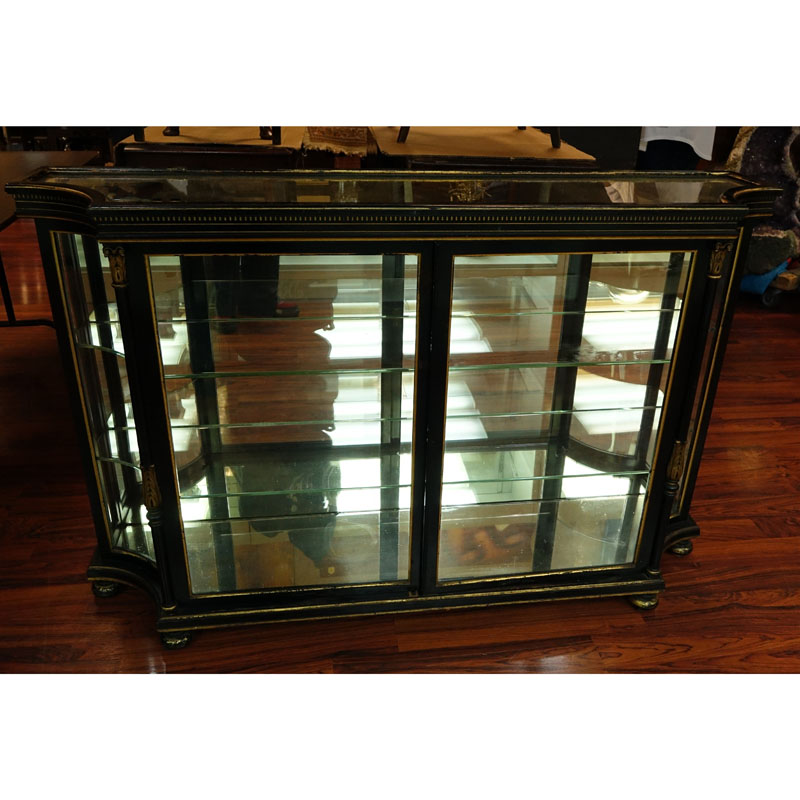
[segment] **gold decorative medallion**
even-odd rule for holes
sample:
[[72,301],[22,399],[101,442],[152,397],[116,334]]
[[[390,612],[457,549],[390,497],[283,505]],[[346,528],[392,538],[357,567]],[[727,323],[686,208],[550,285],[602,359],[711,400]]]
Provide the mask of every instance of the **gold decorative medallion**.
[[142,486],[143,502],[148,511],[152,511],[161,507],[161,493],[157,482],[154,464],[142,469]]
[[729,242],[718,242],[715,246],[711,258],[711,262],[709,270],[708,277],[712,279],[721,279],[723,267],[728,256],[731,252],[733,248],[733,243]]
[[487,184],[481,181],[462,181],[454,184],[449,190],[449,196],[451,201],[466,202],[473,202],[484,199],[487,195],[489,190]]
[[124,250],[122,247],[115,247],[103,246],[103,252],[109,262],[112,279],[112,285],[116,288],[124,288],[127,284],[127,279]]

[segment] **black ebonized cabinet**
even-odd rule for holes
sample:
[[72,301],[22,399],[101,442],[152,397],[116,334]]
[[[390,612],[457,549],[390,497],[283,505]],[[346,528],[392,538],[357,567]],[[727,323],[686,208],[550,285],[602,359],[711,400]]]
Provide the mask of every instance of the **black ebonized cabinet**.
[[592,596],[628,596],[640,609],[654,606],[664,585],[658,568],[664,549],[687,553],[697,530],[688,512],[732,309],[731,297],[754,223],[769,214],[776,192],[726,174],[228,172],[52,169],[10,187],[20,215],[35,218],[54,314],[78,423],[99,543],[88,575],[98,596],[130,583],[149,592],[158,605],[158,628],[168,646],[184,645],[194,629],[263,621]]

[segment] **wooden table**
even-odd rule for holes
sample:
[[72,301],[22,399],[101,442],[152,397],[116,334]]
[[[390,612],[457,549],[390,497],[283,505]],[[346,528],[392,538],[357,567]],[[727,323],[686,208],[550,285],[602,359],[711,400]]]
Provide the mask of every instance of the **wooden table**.
[[[0,151],[0,232],[14,221],[16,217],[14,199],[4,190],[7,184],[23,179],[38,169],[44,167],[73,167],[86,165],[98,156],[97,151]],[[52,320],[40,319],[17,320],[1,254],[0,255],[0,287],[7,318],[0,321],[0,327],[43,325],[53,326]]]
[[404,141],[398,141],[399,126],[370,127],[387,168],[438,169],[591,169],[595,167],[595,158],[564,141],[559,148],[553,147],[551,136],[534,127],[500,126],[412,126]]

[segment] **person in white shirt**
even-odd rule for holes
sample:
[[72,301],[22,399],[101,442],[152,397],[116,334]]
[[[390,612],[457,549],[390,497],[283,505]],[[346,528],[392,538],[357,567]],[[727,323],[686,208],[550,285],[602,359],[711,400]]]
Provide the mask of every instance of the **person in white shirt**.
[[692,170],[697,168],[699,158],[711,161],[716,127],[643,127],[640,140],[637,169],[652,170]]

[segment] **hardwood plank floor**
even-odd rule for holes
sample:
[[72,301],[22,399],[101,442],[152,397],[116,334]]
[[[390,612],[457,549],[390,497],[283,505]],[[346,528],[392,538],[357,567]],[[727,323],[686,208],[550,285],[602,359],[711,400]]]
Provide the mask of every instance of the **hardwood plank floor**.
[[[258,626],[200,632],[187,650],[165,651],[154,631],[154,611],[148,598],[131,588],[108,600],[94,599],[85,578],[94,538],[54,331],[47,328],[0,329],[0,668],[4,672],[224,672],[431,673],[800,672],[800,492],[797,488],[800,434],[800,296],[791,295],[774,311],[763,310],[755,299],[744,297],[739,301],[692,509],[703,534],[685,559],[666,555],[662,564],[667,587],[656,610],[641,613],[619,598]],[[32,223],[21,220],[0,234],[0,246],[20,318],[50,316]]]

